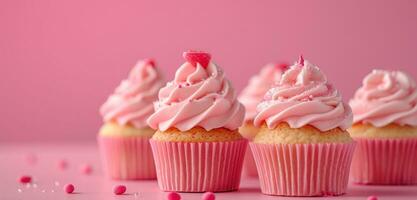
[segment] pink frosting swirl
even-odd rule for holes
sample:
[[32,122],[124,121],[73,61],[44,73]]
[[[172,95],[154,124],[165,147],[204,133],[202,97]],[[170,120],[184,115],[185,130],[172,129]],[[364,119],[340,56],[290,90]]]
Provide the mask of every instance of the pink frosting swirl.
[[245,121],[252,121],[255,117],[257,113],[256,106],[262,101],[265,94],[273,85],[279,83],[282,75],[287,66],[286,64],[269,64],[261,69],[260,73],[250,79],[249,83],[246,88],[242,91],[239,97],[239,101],[245,106],[246,112],[245,117]]
[[287,122],[293,128],[299,128],[306,125],[311,125],[322,131],[326,131],[338,127],[344,130],[348,128],[352,122],[352,113],[349,105],[342,102],[341,94],[331,85],[327,82],[327,78],[318,68],[307,61],[302,60],[289,68],[283,75],[279,84],[275,87],[269,90],[266,94],[263,102],[258,105],[259,114],[255,117],[254,124],[259,127],[264,121],[270,129],[275,128],[278,123],[283,122]]
[[363,85],[356,92],[353,99],[351,99],[350,104],[352,108],[354,116],[354,123],[362,122],[363,123],[369,123],[377,127],[382,127],[391,123],[403,125],[417,126],[417,88],[414,80],[404,72],[398,71],[375,70],[368,74],[363,81]]
[[128,79],[122,81],[115,91],[100,108],[100,112],[105,122],[113,121],[123,125],[130,124],[138,128],[147,127],[146,119],[153,113],[153,102],[157,99],[158,91],[164,84],[162,76],[158,69],[155,66],[153,61],[149,60],[138,61],[136,66],[130,72]]
[[[201,64],[203,62],[193,62],[189,60],[185,63],[176,71],[175,78],[159,91],[159,101],[155,103],[155,113],[149,117],[148,123],[151,128],[158,129],[164,131],[169,128],[174,127],[182,131],[188,130],[198,126],[203,128],[208,131],[217,128],[226,128],[231,130],[235,130],[242,124],[245,110],[242,104],[236,100],[236,93],[230,82],[225,78],[222,70],[217,67],[214,63],[210,62],[205,66]],[[188,58],[187,55],[183,56]]]

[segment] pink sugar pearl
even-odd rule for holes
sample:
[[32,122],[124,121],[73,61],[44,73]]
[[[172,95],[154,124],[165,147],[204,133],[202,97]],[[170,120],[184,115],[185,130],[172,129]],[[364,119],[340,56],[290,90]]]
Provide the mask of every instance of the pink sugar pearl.
[[88,164],[83,164],[80,168],[81,172],[84,174],[88,175],[92,173],[92,166]]
[[369,200],[377,200],[379,199],[375,196],[370,196],[366,199]]
[[20,177],[19,176],[18,182],[23,183],[30,183],[32,180],[31,176],[28,176],[24,175]]
[[207,192],[203,194],[202,199],[203,200],[215,200],[215,194],[211,192]]
[[66,160],[62,159],[63,160],[59,160],[58,163],[58,168],[62,170],[67,169],[68,165],[68,162]]
[[125,193],[126,191],[126,186],[122,185],[115,185],[113,188],[113,193],[117,195],[121,195]]
[[180,200],[181,198],[180,194],[179,194],[175,192],[169,192],[167,196],[167,199],[170,200]]
[[73,184],[65,184],[63,188],[65,192],[69,194],[73,193],[73,192],[75,188]]

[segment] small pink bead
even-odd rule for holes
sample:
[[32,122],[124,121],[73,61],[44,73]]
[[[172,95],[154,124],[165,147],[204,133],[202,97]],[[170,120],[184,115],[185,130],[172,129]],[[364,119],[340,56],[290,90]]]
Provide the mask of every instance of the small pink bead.
[[18,181],[21,183],[30,183],[32,179],[31,176],[27,176],[26,175],[19,177]]
[[113,188],[113,193],[117,195],[121,195],[125,193],[126,191],[126,186],[122,185],[115,185]]
[[375,196],[370,196],[366,199],[369,200],[377,200],[379,199]]
[[179,194],[175,192],[169,192],[167,196],[167,199],[170,200],[180,200],[181,198],[180,194]]
[[59,160],[58,163],[58,168],[62,170],[67,169],[68,165],[68,162],[66,160],[62,159],[63,160]]
[[63,188],[65,192],[69,194],[73,193],[74,189],[75,189],[74,185],[70,184],[68,184],[64,185],[64,188]]
[[85,165],[82,165],[80,169],[82,173],[87,175],[92,173],[92,166],[88,164],[83,164]]
[[203,194],[202,199],[203,200],[215,200],[215,194],[211,192],[207,192]]

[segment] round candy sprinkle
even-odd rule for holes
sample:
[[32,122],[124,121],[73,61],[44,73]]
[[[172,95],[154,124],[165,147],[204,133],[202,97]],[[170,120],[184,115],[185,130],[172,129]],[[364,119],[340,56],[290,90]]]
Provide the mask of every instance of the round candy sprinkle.
[[126,191],[126,186],[122,185],[115,185],[113,188],[113,193],[117,195],[121,195],[125,193]]
[[203,194],[202,199],[203,200],[215,200],[215,194],[211,192],[207,192]]
[[73,193],[73,192],[75,188],[73,184],[65,184],[63,188],[65,192],[69,194]]
[[375,196],[370,196],[366,199],[369,200],[377,200],[379,199]]
[[29,176],[23,175],[25,176],[22,176],[17,180],[21,183],[30,183],[32,180],[33,179]]
[[180,200],[181,198],[180,194],[179,194],[175,192],[169,192],[167,196],[167,199],[170,200]]
[[81,166],[80,169],[83,174],[87,174],[87,175],[92,173],[92,166],[88,164],[85,164]]
[[63,160],[59,160],[58,163],[58,167],[59,169],[63,170],[67,169],[68,165],[68,162],[66,160],[62,159]]

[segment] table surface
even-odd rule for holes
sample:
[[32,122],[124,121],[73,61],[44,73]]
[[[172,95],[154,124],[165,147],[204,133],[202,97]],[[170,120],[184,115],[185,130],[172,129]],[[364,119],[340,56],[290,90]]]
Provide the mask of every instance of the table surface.
[[[104,175],[101,168],[97,147],[94,143],[74,143],[72,144],[0,144],[0,200],[22,200],[26,199],[35,200],[56,200],[60,199],[73,200],[92,200],[96,199],[105,200],[109,199],[116,200],[129,199],[133,200],[140,199],[166,199],[167,193],[159,190],[156,181],[116,181],[107,179]],[[417,186],[363,186],[350,184],[346,195],[335,197],[321,197],[328,199],[367,199],[368,196],[375,195],[380,199],[417,199]],[[216,193],[216,200],[231,199],[247,200],[262,199],[322,199],[317,197],[310,198],[302,197],[298,198],[292,197],[281,197],[262,195],[260,191],[258,180],[242,177],[241,187],[238,191],[232,192]],[[127,193],[123,195],[113,195],[112,189],[115,184],[122,184],[127,186]],[[182,200],[196,200],[201,199],[202,193],[181,193]],[[23,175],[30,175],[34,180],[32,184],[22,185],[16,180]],[[68,183],[72,183],[75,187],[75,194],[66,194],[61,187]],[[80,169],[83,164],[90,164],[93,168],[92,174],[87,175],[82,173]],[[58,163],[63,159],[67,161],[68,165],[67,169],[61,169]]]

